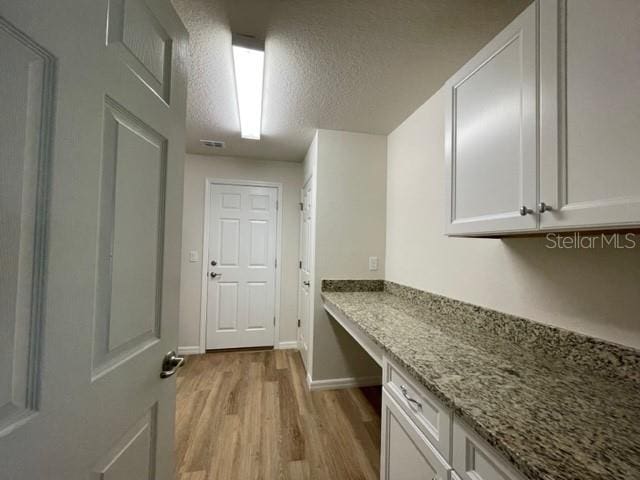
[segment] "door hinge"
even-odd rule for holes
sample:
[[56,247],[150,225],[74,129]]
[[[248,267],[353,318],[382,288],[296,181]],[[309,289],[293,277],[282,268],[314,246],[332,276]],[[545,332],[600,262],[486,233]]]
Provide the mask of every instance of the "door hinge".
[[273,324],[275,327],[276,322],[276,318],[274,315],[273,320]]
[[300,318],[299,320],[298,318],[297,323],[298,328],[300,328],[301,324]]
[[300,259],[299,264],[299,269],[302,269],[302,262]]
[[277,259],[275,261],[275,268],[277,268],[278,264]]
[[299,206],[301,211],[305,210],[304,209],[304,204],[301,202],[300,201]]

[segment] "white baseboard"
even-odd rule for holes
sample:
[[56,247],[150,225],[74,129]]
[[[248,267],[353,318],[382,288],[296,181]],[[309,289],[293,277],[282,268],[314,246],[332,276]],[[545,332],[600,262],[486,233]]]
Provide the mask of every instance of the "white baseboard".
[[274,348],[282,350],[283,349],[298,349],[298,342],[296,341],[284,341],[277,344],[276,344]]
[[193,355],[202,353],[199,346],[181,346],[183,347],[178,347],[178,355]]
[[382,380],[380,375],[365,377],[353,377],[317,380],[313,380],[308,373],[307,375],[307,383],[309,390],[313,391],[335,389],[357,388],[359,387],[376,386],[382,384]]

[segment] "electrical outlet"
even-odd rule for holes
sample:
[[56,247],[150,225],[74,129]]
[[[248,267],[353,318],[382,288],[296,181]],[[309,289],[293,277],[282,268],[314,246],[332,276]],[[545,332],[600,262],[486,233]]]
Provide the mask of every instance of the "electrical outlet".
[[373,257],[369,257],[368,264],[369,262],[369,270],[372,271],[377,271],[378,269],[378,257],[372,256]]

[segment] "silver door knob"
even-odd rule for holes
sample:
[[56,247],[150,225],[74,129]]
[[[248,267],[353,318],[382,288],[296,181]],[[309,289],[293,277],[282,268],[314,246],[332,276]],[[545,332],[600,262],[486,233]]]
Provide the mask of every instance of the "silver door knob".
[[310,286],[310,281],[303,281],[303,285],[308,286]]
[[533,210],[528,208],[524,205],[520,208],[519,212],[521,216],[525,216],[528,214],[533,214],[534,212]]
[[540,202],[538,205],[538,211],[539,213],[543,213],[548,211],[552,211],[553,209],[552,207],[548,205],[543,202]]
[[184,363],[184,357],[177,356],[175,351],[170,351],[164,356],[162,364],[162,370],[160,376],[162,378],[167,378],[175,374],[178,368],[180,368]]

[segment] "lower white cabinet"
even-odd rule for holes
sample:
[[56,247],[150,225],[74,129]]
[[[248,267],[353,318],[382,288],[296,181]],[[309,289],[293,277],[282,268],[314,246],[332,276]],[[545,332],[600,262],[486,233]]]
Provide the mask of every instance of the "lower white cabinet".
[[453,467],[461,480],[523,480],[522,476],[510,466],[483,440],[457,419],[453,423]]
[[392,397],[391,397],[383,387],[382,400],[382,431],[381,454],[381,480],[448,480],[450,468],[444,460],[430,443],[412,422]]
[[452,413],[437,398],[416,382],[395,363],[387,357],[383,358],[383,383],[387,392],[391,395],[404,412],[444,459],[448,463],[452,462],[450,449],[452,426]]
[[[458,418],[422,386],[411,380],[410,375],[388,357],[384,355],[384,383],[382,394],[381,480],[524,480],[523,476],[499,453]],[[406,395],[401,394],[402,387],[406,388]]]

